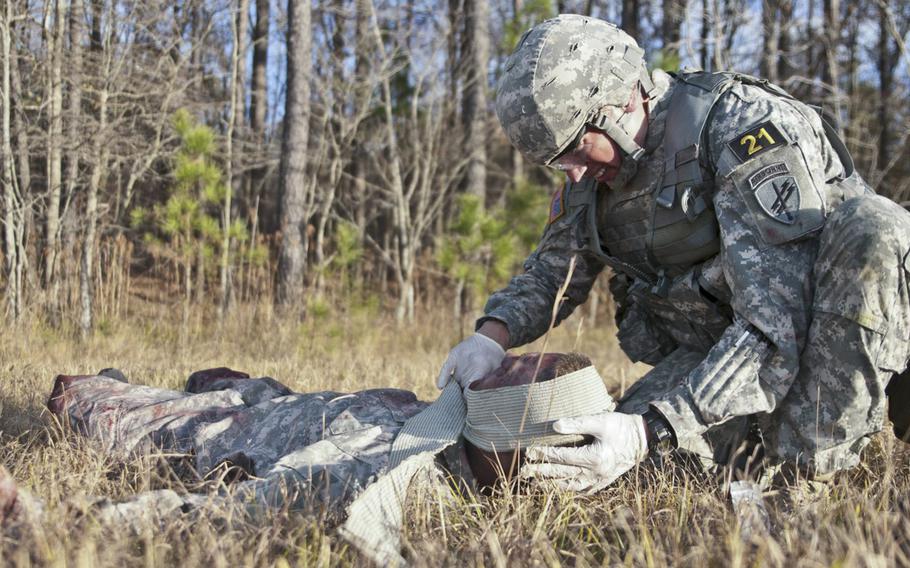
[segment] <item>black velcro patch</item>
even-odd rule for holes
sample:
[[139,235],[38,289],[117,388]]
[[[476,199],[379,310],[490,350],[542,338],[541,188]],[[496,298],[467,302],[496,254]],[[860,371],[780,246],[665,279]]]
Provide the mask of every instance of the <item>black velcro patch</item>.
[[739,135],[727,142],[728,146],[742,163],[772,148],[782,145],[787,144],[788,141],[775,125],[771,121],[767,121]]

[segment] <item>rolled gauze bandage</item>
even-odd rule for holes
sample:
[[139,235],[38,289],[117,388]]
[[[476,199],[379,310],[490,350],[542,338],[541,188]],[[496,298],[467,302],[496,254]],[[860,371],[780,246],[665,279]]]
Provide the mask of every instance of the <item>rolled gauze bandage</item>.
[[550,380],[527,385],[511,386],[476,391],[469,388],[464,391],[467,413],[463,434],[466,440],[476,447],[486,451],[504,451],[543,445],[560,445],[577,443],[583,440],[583,436],[559,434],[553,430],[552,423],[559,419],[612,411],[616,405],[608,393],[601,377],[592,365],[576,371]]

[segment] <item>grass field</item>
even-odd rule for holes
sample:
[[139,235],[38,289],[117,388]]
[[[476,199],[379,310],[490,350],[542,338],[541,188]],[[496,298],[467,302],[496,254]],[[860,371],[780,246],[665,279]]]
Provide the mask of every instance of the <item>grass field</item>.
[[[449,318],[426,318],[404,329],[363,309],[298,325],[279,321],[265,308],[239,307],[223,326],[193,318],[185,329],[179,323],[179,311],[135,305],[129,320],[104,322],[98,335],[87,343],[37,324],[8,328],[0,338],[0,459],[19,483],[46,503],[46,512],[31,534],[5,535],[0,542],[0,560],[5,565],[127,566],[358,565],[364,561],[319,520],[276,513],[271,522],[255,525],[239,520],[228,525],[208,519],[176,520],[162,527],[150,526],[138,536],[125,527],[100,527],[84,520],[92,498],[120,499],[153,488],[194,489],[192,482],[175,476],[147,457],[119,464],[55,425],[43,407],[56,374],[88,374],[110,366],[121,368],[132,382],[180,389],[191,370],[224,365],[258,376],[273,376],[297,391],[329,389],[343,392],[387,385],[410,389],[426,400],[435,397],[434,378],[449,347],[459,339],[461,331]],[[602,493],[591,497],[537,490],[525,494],[463,499],[453,503],[422,502],[410,507],[405,538],[407,556],[414,565],[550,565],[875,566],[910,565],[910,453],[890,434],[880,434],[867,451],[864,467],[840,474],[823,490],[801,485],[766,496],[772,522],[772,536],[743,541],[720,481],[692,474],[642,468]],[[647,368],[627,363],[606,326],[595,330],[576,315],[550,337],[548,351],[578,350],[591,356],[615,396]]]

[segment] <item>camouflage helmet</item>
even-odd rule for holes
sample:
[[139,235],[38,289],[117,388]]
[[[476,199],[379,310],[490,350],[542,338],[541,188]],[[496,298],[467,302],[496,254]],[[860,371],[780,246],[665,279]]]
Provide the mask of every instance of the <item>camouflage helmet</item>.
[[[634,87],[640,81],[646,93],[654,89],[644,59],[644,53],[633,38],[612,24],[592,17],[564,14],[541,23],[527,31],[505,63],[504,72],[498,84],[495,104],[497,116],[512,144],[533,162],[547,164],[563,152],[575,139],[584,125],[590,123],[600,126],[607,121],[600,110],[610,106],[622,106],[627,103]],[[637,153],[637,146],[631,150],[620,144],[628,153]]]

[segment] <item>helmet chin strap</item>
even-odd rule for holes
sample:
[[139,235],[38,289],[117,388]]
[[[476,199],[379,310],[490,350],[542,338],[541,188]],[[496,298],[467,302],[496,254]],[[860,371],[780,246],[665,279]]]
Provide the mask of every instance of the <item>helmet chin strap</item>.
[[[630,124],[631,114],[625,113],[615,120],[608,116],[602,109],[597,109],[592,115],[588,122],[597,128],[603,130],[626,154],[628,158],[637,162],[641,159],[645,151],[634,139],[638,129],[638,125]],[[618,73],[619,76],[627,76],[635,71],[630,70],[638,67],[638,80],[634,88],[638,90],[637,94],[642,96],[643,101],[649,100],[656,88],[646,68],[642,63],[643,49],[631,46],[627,46],[624,55],[624,62],[631,68]],[[635,128],[634,132],[629,129]]]
[[628,120],[622,120],[630,115],[625,115],[618,121],[614,122],[608,119],[598,122],[593,122],[594,126],[604,131],[619,147],[626,155],[623,159],[630,158],[637,162],[643,157],[645,150],[634,139],[634,133],[629,132],[628,127]]
[[[588,123],[605,132],[619,147],[625,153],[627,157],[637,162],[641,159],[645,151],[635,140],[640,124],[636,124],[632,119],[633,113],[624,112],[619,118],[615,120],[602,110],[598,110],[593,115]],[[643,89],[640,84],[634,88]],[[649,95],[645,91],[645,98]]]
[[629,114],[624,114],[618,121],[606,120],[602,126],[597,126],[617,144],[623,153],[618,174],[607,184],[612,188],[618,190],[623,188],[626,184],[637,172],[638,166],[644,156],[645,150],[634,139],[634,134],[629,131]]
[[[613,119],[604,112],[599,110],[594,115],[589,123],[601,130],[614,141],[623,153],[620,169],[616,176],[608,184],[613,190],[620,190],[636,175],[639,164],[645,153],[645,149],[634,140],[639,130],[641,125],[632,120],[633,114],[625,112],[617,119]],[[650,94],[654,91],[654,86],[645,72],[642,76],[647,78],[647,82],[642,81],[636,86],[645,101],[650,99]]]

